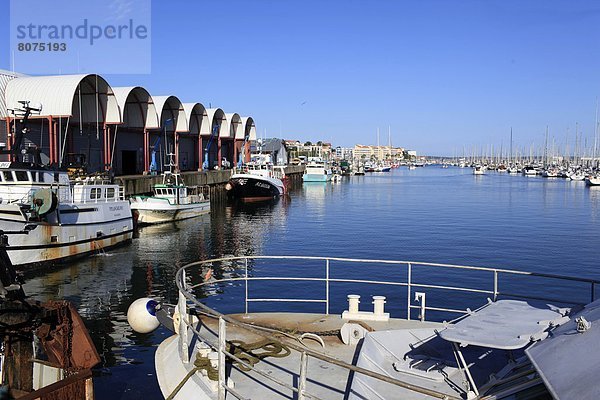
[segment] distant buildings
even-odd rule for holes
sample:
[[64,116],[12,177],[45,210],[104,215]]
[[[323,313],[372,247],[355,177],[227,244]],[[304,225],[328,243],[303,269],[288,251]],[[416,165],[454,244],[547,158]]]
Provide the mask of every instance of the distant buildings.
[[291,162],[296,159],[302,159],[309,160],[313,159],[330,160],[332,157],[332,145],[329,143],[325,143],[321,141],[318,141],[314,144],[309,141],[303,143],[296,140],[284,140],[284,142],[289,154],[289,161]]
[[405,149],[400,147],[383,146],[363,145],[358,144],[354,146],[353,155],[354,159],[364,159],[368,160],[372,159],[377,160],[400,159],[404,159]]
[[335,148],[335,158],[340,159],[350,160],[353,159],[353,148],[347,148],[339,147],[339,146]]
[[[379,161],[391,160],[416,159],[417,155],[416,151],[410,150],[400,147],[382,146],[364,145],[357,144],[352,148],[339,146],[332,149],[332,144],[319,141],[313,143],[309,141],[303,142],[296,140],[266,139],[260,139],[252,144],[252,153],[256,154],[260,150],[263,154],[267,154],[271,155],[271,162],[281,165],[288,163],[296,163],[310,161],[316,159],[327,161],[332,159],[341,160],[343,159],[348,160],[358,159],[367,160],[381,160]],[[259,148],[262,142],[262,150]]]

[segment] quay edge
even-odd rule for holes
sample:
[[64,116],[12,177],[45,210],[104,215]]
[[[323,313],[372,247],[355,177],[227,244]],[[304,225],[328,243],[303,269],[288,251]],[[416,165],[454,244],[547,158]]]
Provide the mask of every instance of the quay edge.
[[[233,170],[192,171],[181,172],[181,175],[188,186],[201,186],[206,185],[210,187],[210,195],[211,203],[217,204],[226,201],[225,185],[228,182]],[[152,192],[152,186],[160,183],[162,179],[160,175],[128,175],[115,177],[115,182],[124,187],[126,197],[147,194]],[[304,165],[289,165],[285,167],[286,180],[292,189],[302,184],[302,176],[304,172]]]

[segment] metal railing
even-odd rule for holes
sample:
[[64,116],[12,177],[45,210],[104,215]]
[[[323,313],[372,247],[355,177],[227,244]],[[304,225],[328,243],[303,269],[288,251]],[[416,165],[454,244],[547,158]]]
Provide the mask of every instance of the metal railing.
[[[413,304],[412,297],[413,289],[433,289],[451,292],[476,293],[488,295],[495,301],[499,296],[514,297],[533,300],[549,301],[570,304],[584,304],[585,302],[574,302],[572,298],[558,298],[511,292],[500,288],[500,276],[507,276],[532,277],[563,281],[578,282],[589,286],[590,302],[595,300],[595,289],[599,280],[553,274],[494,268],[436,263],[405,261],[354,259],[329,257],[275,256],[255,256],[251,257],[234,257],[210,260],[191,264],[183,268],[222,262],[241,262],[243,270],[242,276],[221,279],[216,282],[226,282],[243,281],[245,288],[244,311],[248,313],[249,303],[268,302],[309,303],[323,303],[325,307],[325,315],[330,313],[330,293],[332,283],[339,283],[372,284],[390,286],[406,287],[407,308],[405,318],[411,320],[410,309],[423,309],[433,311],[442,311],[454,313],[467,313],[467,311],[441,307],[432,307]],[[325,286],[323,298],[302,299],[296,298],[249,298],[249,283],[253,281],[291,281],[324,282]],[[249,260],[274,260],[280,262],[287,260],[323,261],[324,278],[300,276],[296,277],[266,276],[254,277],[249,274]],[[437,285],[415,282],[413,277],[415,268],[430,268],[460,271],[476,271],[490,274],[487,288],[475,288],[447,285]],[[354,264],[393,265],[406,268],[406,280],[402,282],[363,279],[331,278],[331,262],[350,263]],[[208,283],[201,282],[194,285],[188,286],[189,291]],[[286,268],[283,264],[279,268]],[[217,283],[212,280],[211,284]]]
[[[412,303],[413,289],[427,289],[488,295],[495,301],[501,296],[550,301],[566,304],[582,304],[571,297],[560,299],[534,295],[513,293],[501,290],[499,276],[530,277],[589,285],[590,301],[595,301],[595,289],[600,281],[592,279],[551,274],[472,266],[406,261],[352,259],[328,257],[278,256],[254,256],[250,257],[229,257],[196,262],[184,266],[177,272],[176,282],[180,292],[178,308],[184,328],[180,328],[180,340],[187,355],[188,329],[201,338],[202,334],[194,328],[187,310],[192,307],[219,319],[219,328],[218,343],[211,343],[210,339],[203,338],[219,355],[219,363],[218,399],[224,399],[226,391],[238,398],[243,398],[237,391],[227,386],[225,379],[225,357],[235,360],[275,383],[295,392],[298,399],[320,398],[305,391],[308,358],[312,357],[367,376],[436,398],[444,398],[451,399],[455,397],[417,386],[374,372],[341,361],[292,343],[287,346],[301,354],[300,373],[297,386],[287,384],[245,363],[226,350],[226,324],[231,324],[270,338],[274,337],[255,327],[250,326],[218,312],[205,305],[195,296],[194,291],[199,288],[225,282],[244,282],[244,312],[248,313],[250,303],[262,302],[285,303],[322,303],[325,307],[325,314],[329,314],[331,284],[338,283],[373,284],[391,286],[406,287],[407,302],[405,319],[411,320],[411,309],[421,309],[420,319],[425,321],[425,310],[467,314],[470,309],[462,310],[445,307],[427,307],[423,295],[420,306]],[[249,283],[255,281],[291,281],[324,282],[325,286],[323,298],[250,298],[249,293]],[[438,285],[416,282],[413,277],[415,268],[425,268],[466,272],[478,272],[491,275],[488,279],[488,288],[474,288],[451,285]],[[306,277],[250,276],[250,261],[273,260],[279,268],[285,268],[284,261],[317,261],[323,263],[324,278]],[[358,265],[387,265],[405,268],[406,280],[402,282],[363,279],[335,278],[331,275],[332,263],[348,263]],[[187,273],[193,269],[209,267],[221,262],[235,263],[242,272],[241,276],[205,281],[197,283],[191,282],[187,277],[205,275]],[[544,286],[549,290],[550,286]]]

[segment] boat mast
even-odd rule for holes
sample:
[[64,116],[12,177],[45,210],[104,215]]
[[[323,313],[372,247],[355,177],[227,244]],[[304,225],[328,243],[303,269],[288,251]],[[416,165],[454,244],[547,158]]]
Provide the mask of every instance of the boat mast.
[[510,133],[510,148],[509,161],[509,165],[510,165],[512,161],[513,147],[513,133],[512,128],[511,126]]
[[378,162],[381,158],[380,139],[380,137],[379,126],[377,129],[377,154]]
[[388,125],[388,153],[391,159],[392,153],[391,136],[391,127],[392,126]]
[[594,136],[594,145],[592,163],[592,168],[594,168],[596,163],[597,148],[598,134],[598,98],[596,98],[596,110],[595,115]]
[[548,124],[546,127],[545,139],[544,156],[544,168],[547,168],[548,160]]

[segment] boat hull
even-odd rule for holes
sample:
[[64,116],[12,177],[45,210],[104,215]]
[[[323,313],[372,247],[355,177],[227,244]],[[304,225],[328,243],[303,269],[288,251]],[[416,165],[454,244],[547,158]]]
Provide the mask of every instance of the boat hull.
[[170,205],[168,201],[153,201],[149,198],[145,200],[133,200],[131,206],[132,211],[137,214],[137,220],[138,224],[143,225],[164,223],[193,218],[210,212],[210,201],[198,203]]
[[303,177],[303,182],[326,182],[331,180],[331,175],[327,174],[304,174]]
[[584,179],[587,186],[600,186],[600,178],[596,177],[588,177]]
[[133,222],[128,201],[115,202],[86,204],[85,206],[61,205],[45,221],[39,222],[28,221],[23,215],[18,215],[19,206],[15,204],[0,205],[0,221],[3,230],[10,230],[15,231],[22,230],[27,226],[33,227],[27,235],[11,235],[7,252],[14,266],[27,267],[48,265],[98,252],[129,242],[133,235]]
[[284,186],[281,180],[274,178],[248,174],[234,174],[231,178],[226,186],[226,190],[228,191],[228,196],[234,198],[244,201],[262,201],[276,198],[284,194]]

